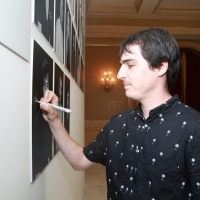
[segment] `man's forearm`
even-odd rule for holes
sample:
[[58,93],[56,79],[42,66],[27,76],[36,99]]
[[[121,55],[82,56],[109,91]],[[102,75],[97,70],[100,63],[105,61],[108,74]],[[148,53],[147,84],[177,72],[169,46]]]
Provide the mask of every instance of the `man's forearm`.
[[56,119],[48,123],[58,145],[60,150],[66,159],[70,164],[73,168],[75,170],[80,171],[84,170],[89,167],[92,163],[88,160],[85,157],[83,153],[83,147],[76,143],[69,135],[59,119]]

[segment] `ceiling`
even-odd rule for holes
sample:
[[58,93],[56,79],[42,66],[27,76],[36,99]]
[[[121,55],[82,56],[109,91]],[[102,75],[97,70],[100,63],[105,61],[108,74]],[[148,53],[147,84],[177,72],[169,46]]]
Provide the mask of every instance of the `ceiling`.
[[86,25],[85,29],[86,39],[86,45],[119,45],[123,39],[135,31],[152,27],[161,27],[167,29],[176,39],[183,40],[187,39],[188,40],[200,41],[200,0],[86,0]]

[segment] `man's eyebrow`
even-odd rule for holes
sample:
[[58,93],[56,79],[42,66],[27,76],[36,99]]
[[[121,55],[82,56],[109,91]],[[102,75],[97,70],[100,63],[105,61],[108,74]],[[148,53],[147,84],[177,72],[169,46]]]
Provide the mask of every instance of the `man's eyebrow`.
[[125,60],[120,60],[119,62],[122,64],[124,64],[128,62],[135,61],[137,60],[133,59],[127,59]]

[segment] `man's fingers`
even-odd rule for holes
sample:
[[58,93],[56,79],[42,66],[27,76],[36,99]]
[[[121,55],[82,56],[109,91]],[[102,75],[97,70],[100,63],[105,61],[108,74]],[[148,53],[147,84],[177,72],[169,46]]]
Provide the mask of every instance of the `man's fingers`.
[[46,90],[44,96],[41,100],[42,101],[55,104],[56,105],[58,105],[58,97],[54,94],[55,93],[49,90]]

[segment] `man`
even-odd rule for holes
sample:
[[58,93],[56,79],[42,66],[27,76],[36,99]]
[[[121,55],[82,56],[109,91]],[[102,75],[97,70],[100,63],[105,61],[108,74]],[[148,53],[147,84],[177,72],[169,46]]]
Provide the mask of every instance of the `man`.
[[[75,170],[85,170],[96,162],[100,163],[106,166],[108,193],[108,199],[129,200],[127,199],[146,200],[163,200],[172,199],[177,200],[196,199],[200,199],[200,114],[196,111],[180,102],[178,96],[171,96],[169,90],[177,77],[180,67],[180,52],[177,43],[167,31],[162,29],[149,29],[136,32],[128,37],[122,44],[120,50],[120,59],[121,67],[117,76],[123,82],[126,96],[140,102],[136,109],[129,111],[125,111],[111,118],[92,143],[84,148],[75,143],[69,136],[63,127],[58,117],[58,112],[41,103],[41,109],[47,112],[43,116],[47,120],[63,154]],[[56,95],[50,91],[46,91],[45,95],[42,100],[56,104],[58,103],[58,99]]]

